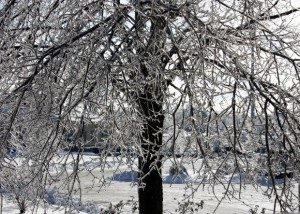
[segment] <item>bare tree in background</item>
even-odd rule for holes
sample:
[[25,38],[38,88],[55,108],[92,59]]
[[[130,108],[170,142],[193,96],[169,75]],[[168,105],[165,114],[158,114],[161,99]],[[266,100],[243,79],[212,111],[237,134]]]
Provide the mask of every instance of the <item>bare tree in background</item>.
[[[272,182],[270,189],[275,192],[276,203],[284,210],[294,210],[293,204],[287,199],[291,193],[285,175],[283,188],[280,192],[275,188],[277,172],[287,175],[291,170],[296,178],[299,173],[299,76],[299,32],[294,21],[299,9],[292,6],[292,2],[275,0],[211,1],[162,1],[120,1],[116,0],[86,1],[79,0],[25,1],[0,1],[0,72],[1,169],[14,170],[18,165],[7,151],[13,148],[32,171],[29,183],[37,179],[45,185],[55,180],[49,170],[57,167],[54,158],[63,150],[75,145],[79,152],[67,154],[73,158],[73,170],[71,174],[61,169],[57,170],[64,174],[71,195],[75,184],[79,182],[79,164],[81,153],[90,141],[102,141],[100,160],[105,162],[107,155],[117,150],[124,151],[123,155],[129,157],[132,148],[138,154],[139,184],[139,213],[163,213],[162,160],[170,152],[175,164],[179,166],[181,161],[176,158],[176,149],[182,150],[181,158],[195,161],[195,156],[203,158],[203,166],[214,184],[224,173],[252,175],[267,174]],[[246,152],[254,152],[258,148],[265,148],[267,155],[253,167]],[[216,151],[212,148],[218,140],[229,148],[225,155],[216,156]],[[104,135],[85,136],[84,131],[89,126],[93,126]],[[242,190],[230,191],[231,178],[228,184],[224,184],[225,194],[230,195]],[[180,137],[188,132],[188,139]],[[242,140],[247,137],[252,140]],[[190,151],[197,153],[190,155]]]

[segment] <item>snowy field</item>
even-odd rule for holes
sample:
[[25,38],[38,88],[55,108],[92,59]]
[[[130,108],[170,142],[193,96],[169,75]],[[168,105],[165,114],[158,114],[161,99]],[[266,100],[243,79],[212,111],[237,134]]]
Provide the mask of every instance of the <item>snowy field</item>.
[[[165,213],[183,213],[183,206],[189,196],[189,201],[194,203],[192,207],[195,213],[244,214],[249,213],[273,213],[274,207],[274,197],[269,198],[263,193],[269,189],[266,185],[253,185],[248,182],[240,184],[239,180],[240,176],[235,176],[231,179],[233,184],[229,186],[229,190],[235,195],[232,197],[222,197],[228,187],[228,183],[229,177],[225,176],[222,180],[223,184],[220,183],[210,184],[209,178],[198,176],[197,170],[201,165],[202,160],[200,158],[193,166],[187,163],[183,163],[188,172],[183,172],[176,178],[169,174],[169,170],[172,165],[172,160],[168,160],[164,162],[163,172],[164,188],[164,209]],[[79,174],[80,179],[81,203],[79,199],[79,193],[72,201],[73,209],[70,213],[108,213],[107,210],[113,210],[117,213],[132,213],[137,204],[137,187],[136,183],[137,179],[136,166],[131,169],[127,168],[126,161],[128,160],[110,157],[106,160],[105,171],[102,171],[103,163],[97,156],[89,155],[82,156],[79,166],[82,170]],[[45,201],[41,201],[38,205],[29,207],[26,213],[47,214],[62,214],[69,210],[66,197],[59,194],[56,185],[59,186],[64,182],[62,177],[50,189]],[[15,214],[19,213],[17,205],[9,198],[4,195],[3,208],[3,213],[10,213]],[[67,164],[67,171],[71,172],[73,167],[71,164]],[[133,166],[138,162],[134,159]],[[278,208],[275,213],[281,213]],[[191,189],[197,190],[193,194]],[[242,193],[238,194],[241,187]]]

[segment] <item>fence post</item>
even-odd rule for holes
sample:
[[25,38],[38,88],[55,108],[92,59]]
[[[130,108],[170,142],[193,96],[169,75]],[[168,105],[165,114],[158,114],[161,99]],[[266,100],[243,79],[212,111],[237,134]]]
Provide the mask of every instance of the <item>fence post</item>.
[[3,189],[2,188],[1,183],[0,185],[0,214],[4,213],[3,212],[3,193],[5,193],[7,192]]
[[1,203],[0,206],[0,214],[2,214],[3,204],[3,194],[1,193],[0,195],[1,199],[0,197],[1,202],[0,203]]
[[300,214],[300,183],[298,183],[298,210]]

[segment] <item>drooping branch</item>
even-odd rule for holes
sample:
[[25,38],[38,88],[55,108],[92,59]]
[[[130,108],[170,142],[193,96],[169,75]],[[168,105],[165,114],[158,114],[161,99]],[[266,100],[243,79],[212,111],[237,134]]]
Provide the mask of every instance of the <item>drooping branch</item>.
[[[45,51],[39,58],[37,64],[36,62],[35,68],[33,74],[28,77],[22,84],[15,89],[14,88],[14,93],[19,91],[22,89],[27,90],[26,88],[32,83],[34,79],[44,67],[45,67],[56,57],[61,53],[63,49],[67,48],[73,43],[79,40],[87,35],[92,33],[109,22],[113,20],[115,15],[117,15],[117,17],[114,22],[115,24],[121,21],[122,17],[123,19],[123,13],[119,13],[113,14],[111,15],[104,20],[85,31],[81,33],[80,33],[68,40],[57,46],[54,46]],[[105,35],[114,29],[109,26],[105,31],[104,29],[104,35]],[[124,12],[128,9],[124,8],[123,11]]]

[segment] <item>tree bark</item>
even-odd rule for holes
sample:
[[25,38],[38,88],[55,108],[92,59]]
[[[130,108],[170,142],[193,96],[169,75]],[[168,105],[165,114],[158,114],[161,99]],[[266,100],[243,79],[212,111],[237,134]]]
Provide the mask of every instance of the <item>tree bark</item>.
[[[163,192],[161,172],[162,160],[161,151],[160,153],[162,142],[162,131],[164,120],[163,110],[162,103],[162,96],[152,96],[158,92],[153,89],[153,94],[149,91],[145,92],[146,93],[139,98],[139,104],[144,122],[143,126],[143,130],[141,136],[141,145],[143,153],[139,158],[139,187],[138,191],[139,201],[139,214],[161,214],[163,211]],[[158,93],[161,94],[161,91]]]

